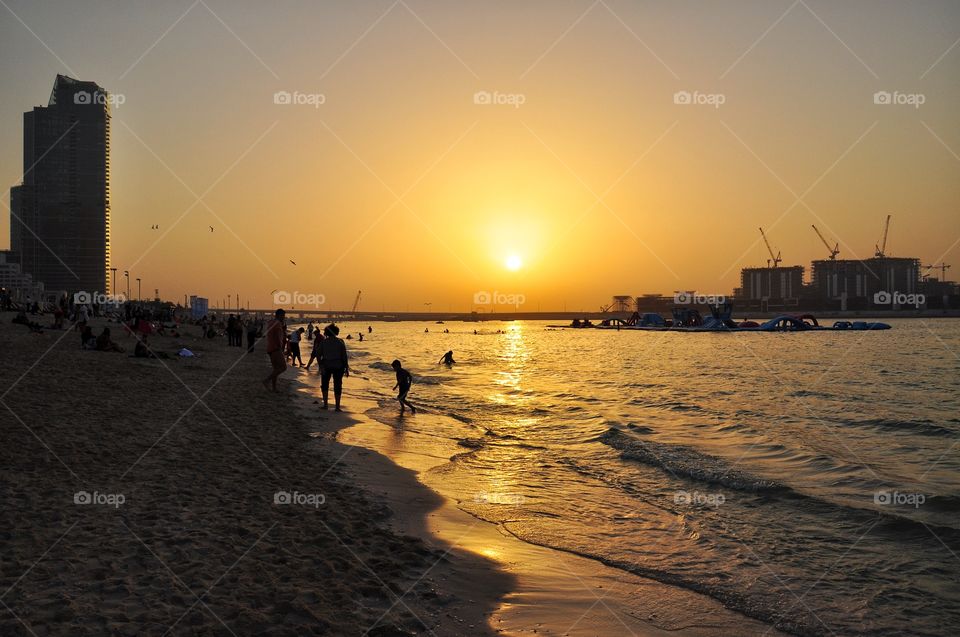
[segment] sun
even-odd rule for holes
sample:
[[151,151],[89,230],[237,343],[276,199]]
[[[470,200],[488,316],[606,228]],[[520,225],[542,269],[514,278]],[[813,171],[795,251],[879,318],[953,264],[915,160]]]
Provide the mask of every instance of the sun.
[[512,254],[506,258],[505,262],[505,266],[508,270],[513,271],[518,271],[523,265],[522,259],[516,254]]

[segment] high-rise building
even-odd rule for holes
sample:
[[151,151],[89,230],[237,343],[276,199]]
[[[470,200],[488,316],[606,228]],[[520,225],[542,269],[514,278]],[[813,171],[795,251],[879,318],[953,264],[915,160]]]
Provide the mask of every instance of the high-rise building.
[[747,308],[757,307],[764,311],[769,307],[778,307],[797,306],[803,289],[803,266],[779,266],[762,268],[744,268],[741,272],[741,284],[737,300],[740,305]]
[[24,171],[22,184],[11,189],[11,249],[17,256],[23,273],[31,275],[34,281],[42,282],[47,290],[80,291],[109,293],[110,229],[109,153],[110,149],[110,99],[108,93],[94,82],[80,81],[58,74],[47,106],[23,113],[23,161]]

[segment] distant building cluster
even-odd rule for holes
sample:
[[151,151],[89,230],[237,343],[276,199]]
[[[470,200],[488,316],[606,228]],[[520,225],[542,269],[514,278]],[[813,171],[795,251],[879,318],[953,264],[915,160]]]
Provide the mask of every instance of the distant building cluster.
[[731,301],[739,311],[773,312],[784,311],[878,312],[953,309],[960,309],[960,287],[956,282],[945,280],[948,266],[923,265],[920,258],[877,256],[867,259],[828,259],[812,261],[809,281],[805,278],[806,268],[799,265],[742,268],[740,285],[728,296],[706,296],[696,291],[680,291],[671,296],[651,294],[634,297],[622,295],[614,296],[611,304],[600,309],[615,312],[633,311],[662,312],[679,305],[708,305]]
[[802,307],[803,309],[841,311],[943,309],[960,307],[957,284],[928,274],[934,266],[924,267],[920,259],[912,257],[877,256],[867,259],[825,259],[812,261],[810,282],[804,281],[804,266],[746,268],[741,271],[741,286],[734,290],[733,297],[739,308],[763,311]]
[[57,75],[47,106],[36,107],[23,115],[23,181],[10,190],[11,228],[10,251],[0,251],[0,286],[14,301],[53,302],[67,294],[83,292],[93,297],[110,293],[110,101],[106,91],[97,84]]

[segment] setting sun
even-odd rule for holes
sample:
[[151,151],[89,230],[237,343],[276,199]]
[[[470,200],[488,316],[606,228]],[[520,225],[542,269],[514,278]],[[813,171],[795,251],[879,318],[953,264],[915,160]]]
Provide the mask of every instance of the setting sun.
[[518,255],[514,254],[507,257],[505,264],[506,268],[511,271],[518,271],[522,267],[523,263],[521,258]]

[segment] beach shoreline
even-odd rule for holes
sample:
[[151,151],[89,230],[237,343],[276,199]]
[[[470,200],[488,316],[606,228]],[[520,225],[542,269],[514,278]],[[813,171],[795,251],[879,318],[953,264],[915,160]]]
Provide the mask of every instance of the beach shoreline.
[[[318,414],[319,387],[314,375],[300,374],[301,387],[297,397],[305,420],[323,425],[313,435],[323,440],[362,487],[383,500],[391,510],[390,525],[396,532],[457,550],[451,565],[440,576],[446,588],[456,591],[462,599],[480,599],[499,601],[494,610],[468,616],[471,634],[483,619],[499,634],[560,636],[629,634],[647,637],[672,635],[703,636],[736,632],[743,635],[784,635],[773,627],[728,609],[712,598],[617,569],[583,556],[523,541],[502,525],[479,518],[461,508],[458,499],[469,496],[427,478],[428,472],[452,459],[413,440],[404,445],[403,420],[385,421],[376,417],[382,405],[370,397],[368,369],[345,381],[344,405],[350,412],[350,418],[330,419]],[[409,422],[424,426],[424,420],[437,416],[419,409],[416,416],[406,415]],[[478,555],[486,559],[480,567],[473,563]]]

